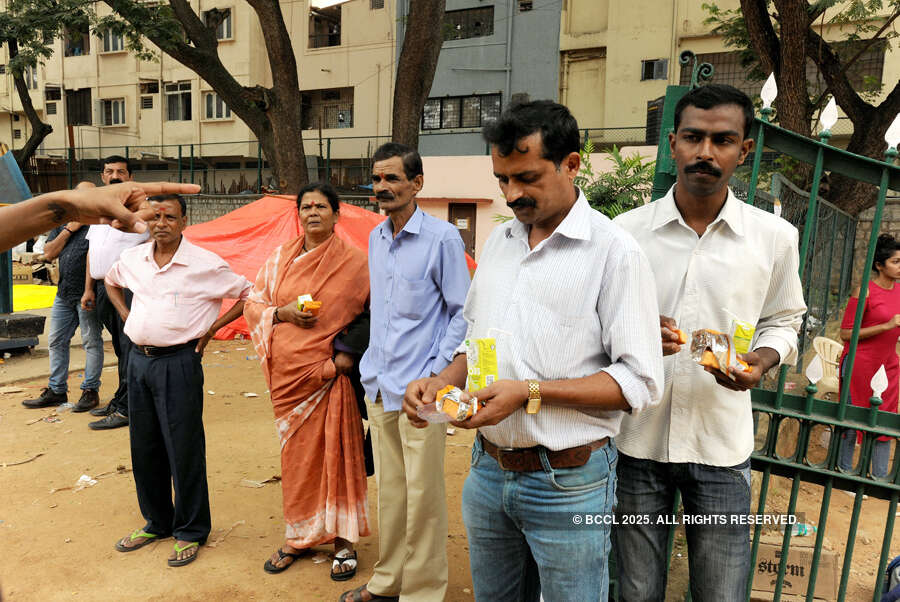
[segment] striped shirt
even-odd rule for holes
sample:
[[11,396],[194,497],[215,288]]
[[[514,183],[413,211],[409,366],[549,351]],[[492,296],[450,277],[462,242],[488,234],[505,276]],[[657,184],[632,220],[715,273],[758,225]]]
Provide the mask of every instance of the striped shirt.
[[[806,308],[799,277],[798,231],[787,221],[738,200],[730,190],[722,210],[701,237],[685,223],[675,203],[672,188],[662,199],[618,216],[615,221],[634,236],[653,265],[661,313],[674,319],[681,330],[689,333],[700,328],[728,332],[733,316],[757,326],[751,348],[769,347],[779,352],[782,364],[794,364],[797,356],[797,334]],[[688,344],[678,353],[664,358],[665,388],[661,405],[640,415],[626,418],[616,442],[619,450],[630,456],[662,462],[695,463],[717,466],[733,466],[747,460],[754,447],[752,411],[749,391],[739,392],[726,389],[692,360]]]
[[[578,198],[554,233],[530,250],[528,243],[528,228],[516,219],[495,228],[487,242],[467,297],[464,312],[467,323],[467,338],[494,337],[497,343],[499,379],[536,379],[540,381],[578,378],[605,371],[618,383],[634,413],[659,402],[663,381],[658,315],[653,276],[647,260],[633,238],[591,207],[580,190]],[[479,428],[484,437],[498,446],[519,448],[541,445],[555,451],[617,435],[624,411],[566,407],[545,403],[537,414],[529,415],[521,407],[498,424]]]

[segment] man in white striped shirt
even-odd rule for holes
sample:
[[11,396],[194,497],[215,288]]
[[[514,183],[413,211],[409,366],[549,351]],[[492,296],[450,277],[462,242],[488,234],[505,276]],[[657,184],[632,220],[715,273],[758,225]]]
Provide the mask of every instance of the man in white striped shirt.
[[[677,168],[677,182],[664,198],[616,217],[616,222],[636,238],[653,265],[658,294],[666,380],[662,402],[652,410],[625,418],[617,443],[621,452],[617,511],[624,517],[650,516],[649,524],[621,524],[615,528],[621,600],[654,602],[665,599],[667,526],[656,524],[655,517],[671,513],[675,489],[681,492],[685,516],[696,517],[699,524],[686,525],[692,599],[697,602],[744,599],[750,563],[747,527],[730,526],[733,517],[750,513],[750,457],[754,441],[749,389],[757,385],[765,372],[781,363],[794,363],[797,352],[797,334],[805,308],[798,271],[798,231],[786,221],[740,201],[728,190],[728,179],[754,146],[749,134],[754,109],[748,96],[730,86],[707,85],[688,92],[675,107],[675,132],[668,137]],[[676,328],[688,333],[704,328],[727,332],[734,318],[756,326],[756,334],[744,359],[752,369],[748,372],[732,370],[729,377],[715,369],[704,371],[677,342]]]
[[[633,239],[593,208],[573,183],[580,166],[578,125],[566,107],[547,100],[511,106],[499,119],[484,128],[484,136],[491,145],[494,173],[516,219],[495,228],[485,247],[466,300],[467,339],[496,338],[499,380],[472,394],[485,404],[477,414],[457,426],[479,429],[462,500],[476,600],[496,601],[545,600],[605,600],[607,596],[610,510],[614,500],[617,453],[612,441],[626,412],[636,413],[659,402],[662,385],[661,348],[654,283],[648,261]],[[413,424],[422,425],[415,408],[434,400],[436,390],[449,383],[462,387],[467,379],[464,346],[451,364],[437,376],[415,381],[408,386],[403,406]]]

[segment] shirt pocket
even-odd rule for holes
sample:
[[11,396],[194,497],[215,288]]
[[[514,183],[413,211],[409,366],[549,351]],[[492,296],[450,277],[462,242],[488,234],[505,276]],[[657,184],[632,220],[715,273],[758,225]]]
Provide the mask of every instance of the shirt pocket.
[[524,346],[527,350],[523,357],[540,377],[549,379],[558,378],[572,378],[584,375],[585,363],[596,351],[599,346],[600,334],[597,322],[590,317],[563,313],[539,303],[523,304],[523,310],[531,315],[521,317],[519,324],[529,324],[525,336]]
[[429,312],[436,289],[435,285],[430,278],[410,280],[398,275],[392,304],[399,315],[412,320],[420,320]]

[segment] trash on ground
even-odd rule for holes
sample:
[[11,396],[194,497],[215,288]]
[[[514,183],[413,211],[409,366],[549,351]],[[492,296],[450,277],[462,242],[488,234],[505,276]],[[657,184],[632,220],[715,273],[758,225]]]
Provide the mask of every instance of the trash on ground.
[[208,389],[207,394],[211,395],[215,395],[215,391],[209,390]]
[[71,402],[67,402],[57,406],[56,411],[58,413],[63,413],[71,411],[74,407],[75,406]]
[[243,396],[249,398],[255,398],[259,396],[255,393],[251,392],[245,392],[244,391]]
[[95,485],[98,481],[88,475],[84,474],[77,481],[73,490],[76,492],[88,487]]
[[213,542],[205,544],[209,548],[214,548],[223,542],[226,538],[237,526],[245,524],[244,520],[237,521],[228,529],[220,536],[216,538]]
[[448,426],[446,432],[447,436],[451,436],[455,435],[456,429],[453,427]]
[[239,351],[247,350],[246,349],[246,347],[238,347],[234,350]]
[[240,483],[241,486],[251,488],[260,488],[269,483],[279,482],[281,479],[280,475],[275,475],[267,479],[261,480],[243,479]]
[[254,355],[250,355],[246,356],[246,360],[258,360],[259,358],[259,356],[255,354]]
[[50,415],[43,418],[43,421],[49,423],[58,423],[63,421],[58,416],[54,414]]
[[7,394],[23,392],[25,391],[22,387],[10,386],[0,387],[0,394]]
[[316,564],[318,564],[330,561],[330,557],[320,552],[311,559]]

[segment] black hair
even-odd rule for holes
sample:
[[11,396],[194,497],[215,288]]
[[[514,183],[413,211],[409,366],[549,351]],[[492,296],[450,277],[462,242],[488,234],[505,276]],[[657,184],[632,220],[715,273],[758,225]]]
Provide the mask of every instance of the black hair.
[[330,183],[320,181],[308,184],[301,188],[297,195],[296,204],[299,212],[302,197],[309,192],[319,192],[327,198],[333,212],[339,212],[339,197],[335,189]]
[[186,207],[186,203],[182,196],[177,194],[167,193],[169,194],[163,194],[152,196],[147,198],[147,201],[153,202],[178,201],[182,213],[182,217],[187,217]]
[[872,267],[872,271],[878,271],[879,263],[882,267],[893,256],[895,252],[900,251],[900,244],[891,234],[881,233],[877,239]]
[[116,163],[124,163],[130,176],[132,172],[131,166],[127,158],[117,155],[111,155],[103,159],[101,167],[101,172],[107,164]]
[[674,126],[676,134],[680,124],[682,112],[686,107],[691,106],[706,110],[723,105],[737,105],[744,112],[744,125],[743,138],[746,139],[749,135],[754,120],[754,109],[751,99],[743,92],[732,86],[723,84],[707,84],[690,90],[676,103],[674,118]]
[[372,156],[372,163],[389,159],[395,157],[401,157],[405,175],[408,180],[413,180],[416,176],[424,174],[421,157],[416,149],[404,144],[393,142],[387,142],[379,147]]
[[483,128],[482,134],[486,142],[497,147],[499,154],[504,157],[510,155],[514,150],[523,153],[528,151],[517,147],[518,141],[540,131],[542,143],[542,158],[552,161],[558,166],[572,152],[579,152],[581,145],[580,135],[577,122],[566,106],[549,100],[539,100],[510,105],[501,115],[499,119],[488,122]]

